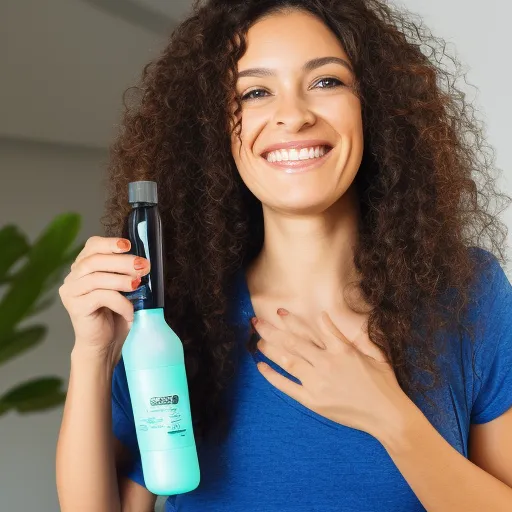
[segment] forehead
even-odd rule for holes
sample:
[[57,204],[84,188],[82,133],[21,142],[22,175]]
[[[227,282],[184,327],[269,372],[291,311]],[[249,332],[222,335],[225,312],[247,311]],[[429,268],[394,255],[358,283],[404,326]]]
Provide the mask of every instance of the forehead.
[[273,62],[281,67],[288,65],[292,67],[296,64],[300,64],[312,58],[323,56],[337,56],[349,60],[339,40],[329,28],[319,19],[310,13],[295,10],[289,12],[270,15],[258,21],[247,32],[247,50],[238,63],[239,70],[250,65],[254,65],[258,63],[271,67]]

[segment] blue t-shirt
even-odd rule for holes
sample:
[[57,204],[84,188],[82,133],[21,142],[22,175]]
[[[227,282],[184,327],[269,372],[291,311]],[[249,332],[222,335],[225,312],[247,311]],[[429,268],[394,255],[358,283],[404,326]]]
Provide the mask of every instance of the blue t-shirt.
[[[197,446],[202,480],[197,488],[191,492],[169,497],[164,510],[186,512],[312,512],[417,512],[425,510],[379,441],[367,433],[338,424],[315,413],[272,386],[258,371],[256,362],[264,360],[285,376],[295,379],[258,351],[253,355],[243,347],[247,338],[249,320],[254,314],[244,273],[240,272],[233,292],[234,321],[240,330],[237,372],[226,392],[231,412],[229,434],[217,445],[202,443]],[[469,313],[469,321],[484,320],[472,348],[468,338],[445,340],[448,349],[441,357],[445,381],[433,397],[445,412],[440,415],[419,400],[415,402],[450,445],[466,457],[470,423],[486,423],[496,418],[512,407],[512,287],[496,258],[483,249],[473,249],[476,257],[488,259],[489,274],[482,275],[472,293],[476,300]],[[114,435],[132,451],[134,461],[126,475],[140,484],[144,484],[124,366],[121,359],[114,372],[112,405]]]

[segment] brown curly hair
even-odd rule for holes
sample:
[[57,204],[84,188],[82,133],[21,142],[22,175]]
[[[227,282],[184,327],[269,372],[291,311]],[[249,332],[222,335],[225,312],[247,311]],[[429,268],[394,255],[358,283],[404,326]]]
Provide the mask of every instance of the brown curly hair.
[[[107,236],[121,236],[124,220],[130,210],[127,199],[128,182],[141,179],[157,181],[165,241],[166,318],[184,343],[195,434],[200,439],[225,417],[220,397],[234,370],[232,357],[237,335],[227,318],[230,302],[229,287],[235,273],[257,255],[263,243],[263,219],[261,205],[241,180],[231,152],[232,128],[240,129],[240,121],[233,127],[233,100],[238,115],[241,111],[240,98],[234,95],[238,61],[245,51],[247,29],[263,16],[298,8],[314,14],[335,33],[353,64],[363,115],[365,150],[356,181],[361,210],[360,234],[353,261],[362,279],[358,284],[367,303],[372,306],[368,327],[369,338],[386,352],[402,388],[410,396],[438,384],[440,375],[434,361],[441,348],[434,343],[434,333],[446,328],[469,331],[463,320],[471,299],[472,278],[481,271],[469,247],[484,247],[504,262],[505,225],[489,209],[490,200],[508,206],[510,198],[495,189],[494,153],[485,141],[473,110],[456,84],[460,67],[454,57],[448,58],[455,71],[444,65],[445,45],[408,12],[395,10],[380,0],[195,0],[192,15],[175,28],[163,53],[144,68],[140,85],[125,92],[125,111],[119,136],[112,146],[107,186],[110,191],[103,221]],[[413,370],[420,368],[433,378],[429,386],[414,379]],[[447,289],[457,292],[447,301],[441,300]]]

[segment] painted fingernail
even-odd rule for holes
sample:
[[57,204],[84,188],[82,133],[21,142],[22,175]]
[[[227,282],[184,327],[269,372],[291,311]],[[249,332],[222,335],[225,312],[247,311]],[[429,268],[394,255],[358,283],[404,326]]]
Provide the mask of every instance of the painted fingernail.
[[138,288],[141,282],[141,278],[140,277],[135,279],[131,281],[132,290],[134,290]]
[[143,258],[139,257],[136,257],[134,260],[134,269],[137,270],[141,270],[146,268],[147,266],[147,260]]
[[131,245],[129,241],[125,239],[121,239],[117,241],[117,244],[116,244],[119,249],[124,251],[129,250]]
[[277,314],[281,316],[285,316],[289,314],[289,313],[286,309],[282,308],[278,308],[277,310]]

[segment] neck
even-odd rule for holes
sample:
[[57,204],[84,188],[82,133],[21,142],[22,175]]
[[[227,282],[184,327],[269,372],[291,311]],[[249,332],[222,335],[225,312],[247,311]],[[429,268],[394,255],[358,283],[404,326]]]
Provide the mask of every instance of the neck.
[[248,269],[248,279],[251,283],[251,292],[255,295],[260,295],[274,298],[285,303],[301,302],[302,307],[309,307],[315,310],[338,308],[343,301],[342,292],[344,285],[356,278],[353,262],[354,248],[357,242],[359,215],[358,201],[355,188],[351,187],[339,200],[327,210],[318,215],[306,216],[291,216],[263,207],[265,232],[263,248]]

